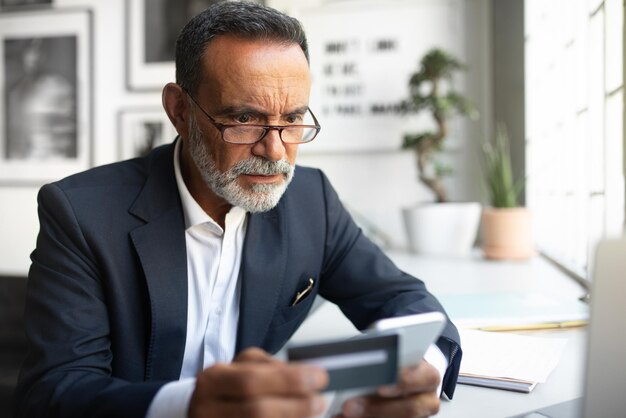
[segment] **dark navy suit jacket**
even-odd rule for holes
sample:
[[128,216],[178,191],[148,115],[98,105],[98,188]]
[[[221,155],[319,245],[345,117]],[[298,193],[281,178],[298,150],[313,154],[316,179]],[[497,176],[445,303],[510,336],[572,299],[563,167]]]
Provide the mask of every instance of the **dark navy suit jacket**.
[[[30,349],[19,379],[16,402],[19,417],[143,417],[160,386],[179,377],[184,353],[187,315],[187,271],[184,218],[173,169],[173,144],[153,151],[146,157],[96,168],[43,187],[38,195],[40,230],[30,269],[25,317]],[[256,346],[273,353],[281,348],[303,321],[317,294],[337,304],[357,328],[363,329],[378,318],[443,309],[421,282],[397,269],[391,261],[362,234],[342,205],[321,171],[297,166],[295,177],[277,207],[266,213],[250,215],[242,257],[240,318],[236,350]],[[437,343],[451,363],[444,379],[444,389],[449,397],[453,393],[461,357],[458,333],[450,322]],[[297,291],[307,287],[309,276],[315,279],[314,291],[296,306],[290,306]]]

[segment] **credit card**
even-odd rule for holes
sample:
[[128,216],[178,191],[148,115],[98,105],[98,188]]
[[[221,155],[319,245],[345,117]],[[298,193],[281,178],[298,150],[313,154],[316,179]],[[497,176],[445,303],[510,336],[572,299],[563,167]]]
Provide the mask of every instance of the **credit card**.
[[329,376],[329,384],[324,391],[334,391],[359,388],[382,386],[396,383],[398,370],[398,358],[399,336],[395,333],[385,333],[387,334],[363,335],[347,340],[300,345],[294,345],[287,348],[287,356],[290,361],[315,365],[327,369]]

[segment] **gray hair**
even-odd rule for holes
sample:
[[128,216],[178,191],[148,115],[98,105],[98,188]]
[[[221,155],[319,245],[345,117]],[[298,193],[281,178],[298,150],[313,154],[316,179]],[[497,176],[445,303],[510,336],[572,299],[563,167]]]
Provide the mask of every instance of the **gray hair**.
[[190,93],[195,94],[199,85],[203,58],[209,42],[219,35],[232,35],[246,39],[265,40],[287,44],[298,44],[309,61],[308,47],[305,33],[299,21],[272,8],[255,3],[235,1],[226,1],[214,4],[190,20],[181,31],[176,43],[176,82]]

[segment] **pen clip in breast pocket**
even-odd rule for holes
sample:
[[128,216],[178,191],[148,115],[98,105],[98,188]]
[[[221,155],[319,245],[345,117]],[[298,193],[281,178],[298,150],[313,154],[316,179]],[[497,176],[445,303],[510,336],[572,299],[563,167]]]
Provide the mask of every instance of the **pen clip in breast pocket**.
[[313,288],[315,284],[315,280],[311,277],[309,277],[308,280],[307,285],[306,287],[302,289],[297,291],[292,303],[291,306],[295,306],[312,293]]

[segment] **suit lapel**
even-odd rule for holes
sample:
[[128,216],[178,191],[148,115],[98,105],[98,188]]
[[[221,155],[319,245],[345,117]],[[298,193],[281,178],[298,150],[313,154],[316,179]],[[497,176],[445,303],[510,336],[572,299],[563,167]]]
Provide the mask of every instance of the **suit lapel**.
[[151,316],[150,335],[146,364],[146,380],[177,379],[182,366],[186,335],[187,309],[187,271],[184,217],[175,180],[173,162],[173,153],[174,145],[155,151],[150,158],[146,184],[130,210],[132,214],[144,220],[146,224],[134,230],[130,234],[145,274],[150,301]]
[[248,347],[254,346],[264,348],[266,340],[268,328],[276,310],[279,296],[284,278],[287,258],[286,229],[282,209],[284,198],[276,208],[266,213],[251,215],[248,224],[240,273],[241,287],[240,312],[236,350],[238,352]]
[[[174,174],[173,159],[174,144],[156,152],[152,158],[146,184],[130,210],[132,214],[144,220],[146,224],[134,230],[130,234],[145,274],[150,299],[151,317],[150,341],[147,355],[146,380],[177,379],[181,370],[185,346],[187,319],[187,268],[184,218]],[[240,311],[237,340],[237,352],[252,346],[262,347],[266,340],[268,328],[276,310],[285,272],[287,257],[286,228],[283,215],[284,197],[276,208],[266,213],[251,215],[248,224],[239,278],[241,282]]]

